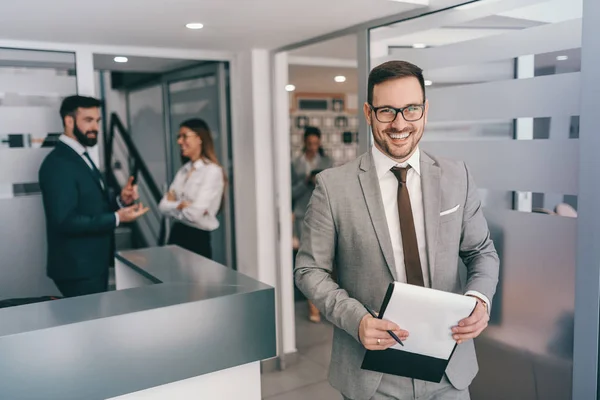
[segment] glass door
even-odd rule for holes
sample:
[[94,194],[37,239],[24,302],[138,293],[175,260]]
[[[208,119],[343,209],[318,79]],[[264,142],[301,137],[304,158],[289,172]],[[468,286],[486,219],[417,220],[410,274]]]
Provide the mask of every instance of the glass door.
[[181,166],[180,148],[177,144],[177,137],[180,124],[187,119],[198,118],[205,120],[211,130],[218,159],[223,166],[228,176],[228,185],[225,190],[225,204],[222,211],[219,215],[220,228],[212,233],[213,260],[234,268],[233,209],[232,163],[229,143],[228,98],[227,71],[225,63],[211,63],[211,64],[166,74],[163,77],[165,97],[165,114],[168,127],[168,141],[171,158],[169,175],[172,180],[176,172]]

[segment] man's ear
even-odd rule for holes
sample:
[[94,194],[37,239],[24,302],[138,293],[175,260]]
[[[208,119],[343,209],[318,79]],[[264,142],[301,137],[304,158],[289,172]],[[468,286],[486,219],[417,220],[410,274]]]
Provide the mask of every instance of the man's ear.
[[64,124],[66,128],[73,129],[75,125],[75,118],[73,115],[69,114],[64,117]]
[[371,109],[369,104],[365,102],[363,108],[364,114],[368,125],[370,126],[372,125],[371,116]]

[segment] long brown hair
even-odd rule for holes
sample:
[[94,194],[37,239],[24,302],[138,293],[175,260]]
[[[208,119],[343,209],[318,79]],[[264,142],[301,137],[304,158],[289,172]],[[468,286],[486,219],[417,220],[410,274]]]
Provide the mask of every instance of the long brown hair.
[[185,121],[180,124],[180,128],[184,127],[189,129],[199,136],[201,140],[201,154],[200,156],[203,161],[208,163],[212,163],[220,167],[222,171],[224,185],[223,196],[221,204],[221,209],[223,208],[224,202],[225,191],[228,181],[226,173],[221,164],[220,164],[216,155],[213,138],[209,126],[204,120],[198,118],[194,118]]

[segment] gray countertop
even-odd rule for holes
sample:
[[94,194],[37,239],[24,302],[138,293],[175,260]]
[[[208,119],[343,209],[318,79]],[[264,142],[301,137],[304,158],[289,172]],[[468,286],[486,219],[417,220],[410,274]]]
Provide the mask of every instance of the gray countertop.
[[156,284],[129,289],[4,309],[0,310],[0,397],[14,399],[104,399],[276,356],[274,289],[207,259],[174,246],[122,252],[118,256],[119,260]]

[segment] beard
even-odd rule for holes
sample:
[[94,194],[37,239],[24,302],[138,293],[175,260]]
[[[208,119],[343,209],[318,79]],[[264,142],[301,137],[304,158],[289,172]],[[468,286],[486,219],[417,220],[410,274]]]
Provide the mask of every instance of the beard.
[[[92,147],[96,145],[98,140],[98,131],[92,130],[88,131],[84,133],[78,128],[77,124],[75,124],[73,130],[74,135],[80,144],[81,144],[86,147]],[[92,137],[88,137],[89,134],[95,134],[95,137],[91,138]]]
[[[394,128],[386,129],[373,134],[373,138],[380,150],[390,158],[400,161],[404,161],[413,153],[419,142],[422,134],[417,127],[407,127],[407,128],[400,130]],[[404,133],[409,133],[410,135],[408,140],[402,147],[394,145],[392,139],[389,138],[388,134],[402,134]]]

